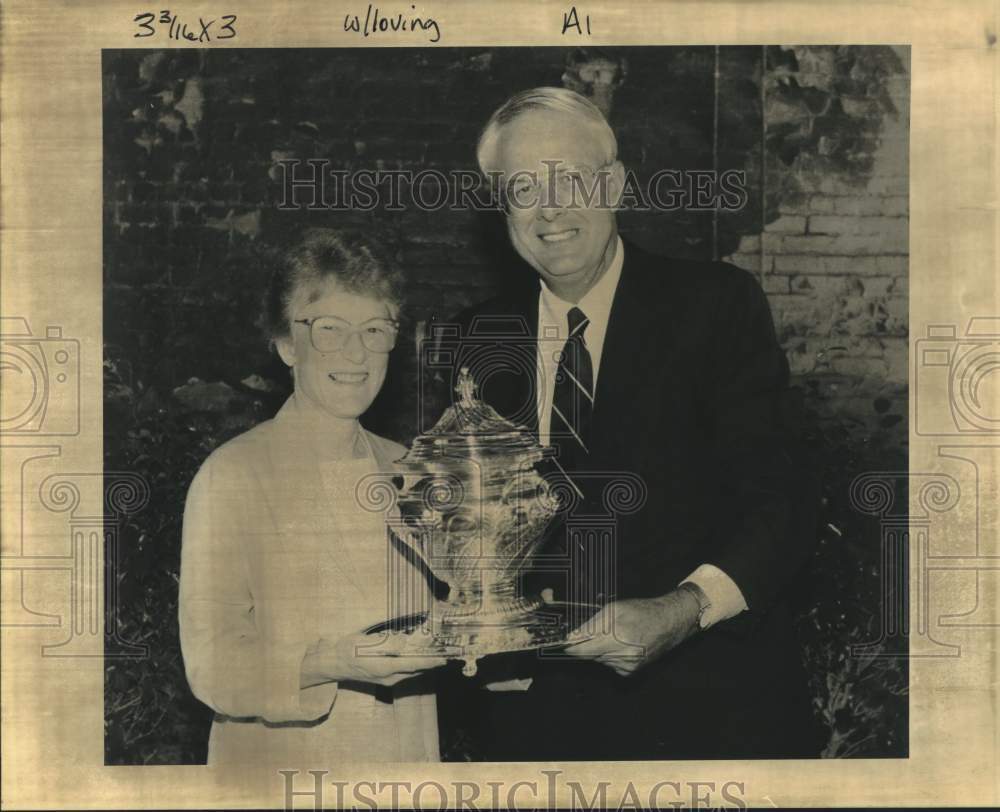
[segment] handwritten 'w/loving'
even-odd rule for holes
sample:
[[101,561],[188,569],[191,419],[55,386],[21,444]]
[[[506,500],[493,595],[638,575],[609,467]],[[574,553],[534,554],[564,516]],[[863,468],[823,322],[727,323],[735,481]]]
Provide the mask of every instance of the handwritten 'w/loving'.
[[[360,15],[345,15],[344,31],[360,33],[365,37],[378,33],[421,31],[428,32],[428,41],[433,43],[439,41],[441,37],[440,28],[436,20],[430,17],[424,17],[416,16],[406,17],[401,13],[391,16],[380,15],[380,9],[369,4],[362,24]],[[411,5],[411,9],[416,10],[415,5]]]

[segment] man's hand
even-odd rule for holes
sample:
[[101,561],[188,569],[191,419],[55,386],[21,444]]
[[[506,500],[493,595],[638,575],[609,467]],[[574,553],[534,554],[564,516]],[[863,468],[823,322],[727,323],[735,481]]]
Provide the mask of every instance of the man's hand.
[[677,590],[658,598],[625,600],[608,604],[582,627],[584,632],[589,629],[597,631],[594,637],[566,647],[565,652],[574,656],[595,660],[607,665],[620,675],[629,675],[645,664],[663,655],[698,630],[698,617],[700,608],[697,598],[685,590]]

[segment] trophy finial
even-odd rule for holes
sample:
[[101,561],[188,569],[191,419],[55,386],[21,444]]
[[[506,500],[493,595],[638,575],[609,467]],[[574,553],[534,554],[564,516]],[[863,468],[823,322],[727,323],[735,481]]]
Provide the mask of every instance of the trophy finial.
[[455,390],[460,396],[463,405],[471,405],[475,398],[477,386],[467,367],[461,367],[458,380]]

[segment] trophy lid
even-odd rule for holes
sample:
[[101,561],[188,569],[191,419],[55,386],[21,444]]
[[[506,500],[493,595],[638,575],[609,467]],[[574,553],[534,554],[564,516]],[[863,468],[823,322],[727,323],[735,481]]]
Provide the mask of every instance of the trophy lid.
[[526,456],[533,462],[549,455],[549,449],[541,447],[527,428],[503,417],[493,408],[477,398],[477,387],[468,369],[462,367],[455,390],[461,398],[446,410],[433,428],[415,439],[410,450],[399,462],[404,465],[440,458],[499,456],[517,457],[522,462]]

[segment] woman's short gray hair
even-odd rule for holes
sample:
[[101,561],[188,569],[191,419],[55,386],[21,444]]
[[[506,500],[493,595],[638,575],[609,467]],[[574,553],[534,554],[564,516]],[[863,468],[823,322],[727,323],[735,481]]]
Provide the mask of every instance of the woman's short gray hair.
[[356,229],[307,228],[307,230],[277,258],[265,296],[263,326],[271,342],[289,335],[291,330],[290,307],[294,298],[301,292],[316,298],[325,283],[334,282],[349,292],[383,301],[399,310],[405,303],[405,275],[378,240]]
[[477,160],[481,170],[486,173],[496,166],[497,145],[502,128],[523,114],[536,110],[565,113],[577,116],[586,122],[601,146],[605,165],[617,159],[617,140],[603,113],[590,101],[574,91],[558,87],[539,87],[520,92],[513,96],[494,112],[482,131],[477,146]]

